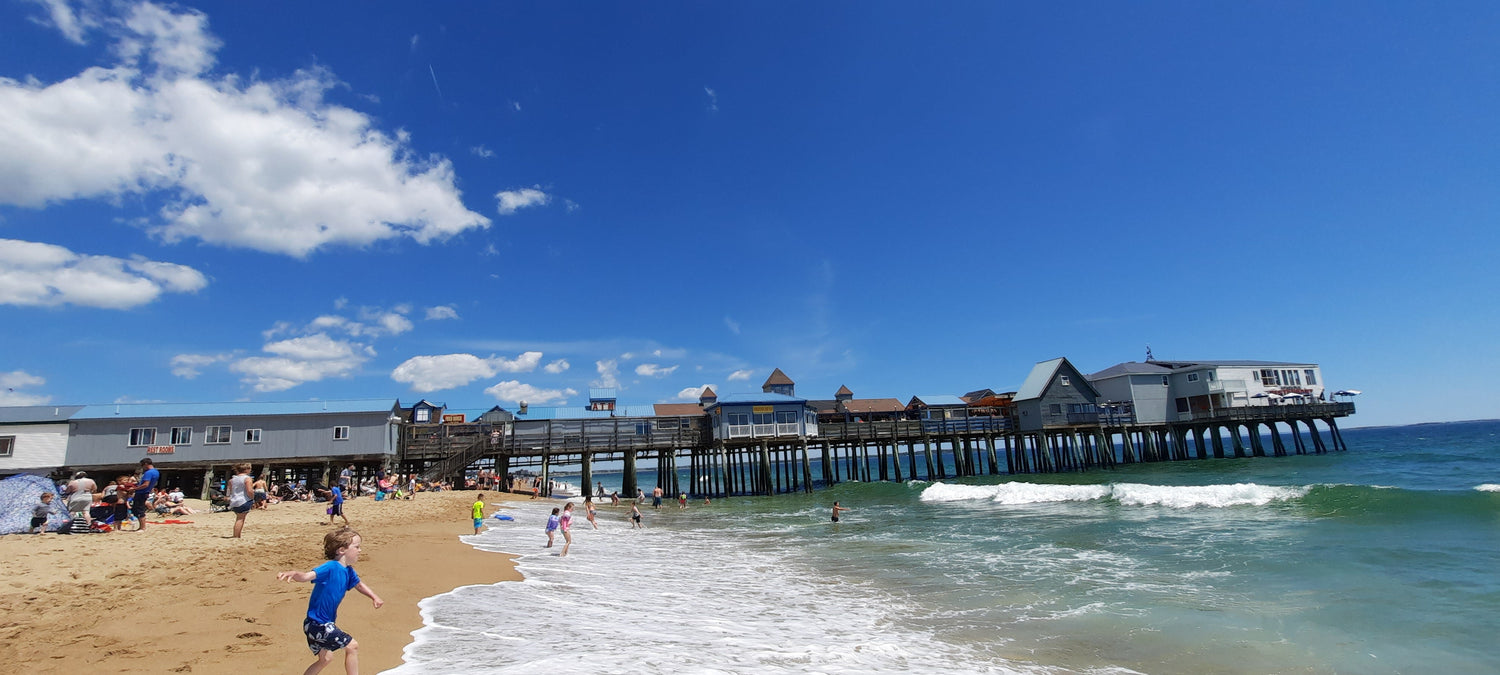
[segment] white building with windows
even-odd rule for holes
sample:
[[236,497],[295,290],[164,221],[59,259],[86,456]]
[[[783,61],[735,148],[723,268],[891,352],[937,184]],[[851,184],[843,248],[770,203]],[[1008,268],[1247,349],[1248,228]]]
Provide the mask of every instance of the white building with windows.
[[705,408],[712,422],[715,440],[740,441],[765,438],[812,437],[818,434],[817,410],[804,399],[778,393],[753,393],[749,394],[729,394],[718,397],[716,401]]
[[1325,401],[1322,373],[1318,365],[1309,363],[1238,360],[1208,361],[1154,361],[1121,363],[1089,376],[1089,380],[1099,393],[1101,407],[1127,407],[1134,412],[1134,422],[1142,424],[1179,422],[1194,419],[1194,414],[1236,407],[1279,405]]
[[50,406],[0,407],[0,476],[24,473],[44,475],[64,464],[68,444],[69,418],[84,406]]

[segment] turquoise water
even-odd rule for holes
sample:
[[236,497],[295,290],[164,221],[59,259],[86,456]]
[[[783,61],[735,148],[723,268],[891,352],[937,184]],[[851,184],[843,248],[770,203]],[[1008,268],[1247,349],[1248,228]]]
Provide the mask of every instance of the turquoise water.
[[[1500,421],[1346,430],[1349,452],[1292,457],[1171,462],[1069,474],[894,483],[847,483],[809,495],[739,498],[646,514],[646,530],[629,530],[621,510],[602,509],[599,529],[576,530],[574,551],[565,559],[539,547],[546,508],[523,502],[514,523],[469,539],[475,546],[517,553],[526,581],[463,590],[423,602],[431,627],[421,632],[401,672],[522,672],[539,665],[582,665],[599,672],[1225,672],[1500,673],[1500,574]],[[827,521],[833,500],[853,509],[837,525]],[[520,605],[555,608],[541,617],[502,609]]]

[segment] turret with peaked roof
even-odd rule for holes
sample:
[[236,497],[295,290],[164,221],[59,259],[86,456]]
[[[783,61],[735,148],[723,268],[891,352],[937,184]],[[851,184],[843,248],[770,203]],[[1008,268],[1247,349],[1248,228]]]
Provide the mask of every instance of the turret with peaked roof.
[[795,383],[780,369],[776,367],[761,388],[763,393],[775,393],[795,397]]
[[699,405],[705,407],[714,403],[717,399],[717,395],[711,387],[705,386],[703,391],[700,395],[699,400]]
[[835,395],[835,400],[842,401],[846,401],[853,398],[853,392],[845,385],[841,385],[841,386]]

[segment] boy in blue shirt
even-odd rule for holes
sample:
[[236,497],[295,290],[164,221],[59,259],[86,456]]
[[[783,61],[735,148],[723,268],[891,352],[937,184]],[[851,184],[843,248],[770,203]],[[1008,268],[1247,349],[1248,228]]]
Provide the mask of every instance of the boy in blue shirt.
[[343,490],[336,485],[331,488],[330,502],[330,506],[327,511],[329,516],[329,525],[334,524],[334,515],[343,518],[346,528],[350,524],[343,512],[344,499]]
[[361,548],[361,539],[357,532],[346,526],[326,534],[323,543],[325,556],[328,561],[311,571],[285,571],[277,575],[278,580],[314,583],[303,628],[309,647],[317,657],[316,661],[304,671],[304,675],[314,675],[332,662],[335,650],[346,650],[345,669],[351,675],[358,674],[358,644],[353,638],[335,625],[337,610],[348,590],[353,589],[371,599],[375,610],[383,606],[383,600],[359,578],[352,566],[358,559]]

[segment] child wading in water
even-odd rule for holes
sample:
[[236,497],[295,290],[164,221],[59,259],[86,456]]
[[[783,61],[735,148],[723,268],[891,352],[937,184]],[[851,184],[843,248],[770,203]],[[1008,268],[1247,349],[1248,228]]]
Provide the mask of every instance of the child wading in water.
[[277,575],[278,580],[314,583],[303,628],[308,645],[318,659],[304,671],[304,675],[313,675],[319,672],[333,660],[335,651],[346,650],[345,668],[348,675],[358,675],[358,643],[335,625],[337,611],[347,591],[353,589],[371,599],[374,608],[379,609],[384,601],[359,578],[352,566],[358,560],[361,548],[361,539],[357,532],[347,526],[325,534],[323,541],[324,554],[328,561],[311,571],[285,571]]
[[555,534],[560,525],[560,509],[554,508],[551,513],[546,525],[547,543],[545,547],[553,547]]
[[559,521],[559,526],[566,541],[559,556],[566,556],[572,541],[571,534],[571,528],[573,512],[573,504],[569,503],[565,505]]

